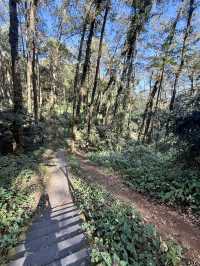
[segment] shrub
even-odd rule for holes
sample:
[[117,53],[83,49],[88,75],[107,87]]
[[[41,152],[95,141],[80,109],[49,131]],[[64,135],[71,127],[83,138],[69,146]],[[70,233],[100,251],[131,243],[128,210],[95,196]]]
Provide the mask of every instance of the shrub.
[[154,197],[162,201],[181,206],[185,208],[191,208],[193,212],[200,214],[200,179],[198,170],[187,168],[175,161],[175,157],[173,153],[163,154],[154,150],[149,146],[133,143],[128,143],[121,152],[102,152],[89,154],[90,159],[95,162],[106,166],[107,167],[111,167],[115,170],[119,171],[128,185],[140,192],[145,192]]
[[181,94],[177,99],[174,111],[173,112],[170,117],[170,129],[173,134],[177,137],[177,143],[181,152],[184,156],[186,160],[184,161],[191,161],[196,160],[199,165],[198,157],[200,156],[200,93],[192,94]]

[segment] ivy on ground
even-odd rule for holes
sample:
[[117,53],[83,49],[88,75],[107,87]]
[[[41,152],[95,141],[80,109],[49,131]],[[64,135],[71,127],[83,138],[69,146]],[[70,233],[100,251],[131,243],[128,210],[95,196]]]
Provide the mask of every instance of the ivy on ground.
[[32,215],[34,202],[34,193],[39,187],[35,184],[30,182],[33,175],[37,175],[36,170],[38,163],[32,154],[23,154],[19,156],[10,155],[6,156],[2,156],[0,159],[0,226],[0,258],[1,256],[0,264],[4,262],[4,260],[7,255],[9,249],[15,246],[18,240],[20,234]]
[[111,195],[103,190],[102,188],[96,185],[91,185],[78,178],[73,178],[73,183],[75,190],[75,197],[80,209],[82,210],[86,217],[86,221],[83,226],[87,233],[87,235],[92,247],[92,261],[93,265],[104,265],[113,266],[111,265],[127,266],[131,265],[138,266],[159,266],[170,265],[175,266],[180,264],[181,260],[181,248],[172,242],[167,243],[162,241],[154,226],[150,224],[144,224],[138,212],[133,208],[113,199]]
[[166,153],[156,152],[152,147],[132,142],[130,142],[122,148],[121,151],[106,151],[93,153],[89,154],[89,157],[92,161],[104,166],[109,167],[117,171],[122,175],[124,182],[134,189],[140,192],[146,193],[162,202],[166,202],[172,205],[181,207],[185,209],[191,209],[193,213],[200,214],[200,180],[199,169],[191,168],[187,167],[176,159],[176,153],[170,151]]

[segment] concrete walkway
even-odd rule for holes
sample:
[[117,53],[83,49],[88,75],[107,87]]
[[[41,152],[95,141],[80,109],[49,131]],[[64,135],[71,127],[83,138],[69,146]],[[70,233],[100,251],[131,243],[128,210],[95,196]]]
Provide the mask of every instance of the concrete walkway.
[[47,161],[48,166],[48,178],[44,188],[46,188],[45,203],[46,207],[42,214],[36,217],[26,235],[26,240],[20,243],[16,248],[16,255],[12,257],[12,259],[9,264],[11,266],[19,266],[23,265],[32,266],[48,265],[55,266],[62,266],[66,265],[75,266],[83,266],[90,265],[90,260],[88,248],[86,240],[81,228],[81,221],[77,207],[74,205],[66,176],[66,163],[64,153],[65,152],[61,150],[53,154],[52,158]]

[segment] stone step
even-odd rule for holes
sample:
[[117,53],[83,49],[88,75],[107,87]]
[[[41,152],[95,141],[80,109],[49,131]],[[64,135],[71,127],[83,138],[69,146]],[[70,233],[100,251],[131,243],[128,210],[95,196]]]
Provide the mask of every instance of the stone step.
[[82,229],[80,225],[78,224],[67,228],[66,228],[54,233],[54,232],[41,238],[34,239],[31,241],[24,241],[24,243],[23,244],[19,244],[15,249],[15,256],[12,257],[12,260],[15,260],[23,256],[27,252],[35,252],[39,250],[44,247],[47,247],[57,242],[62,241],[66,239],[71,238],[82,233]]
[[53,213],[59,211],[63,209],[71,208],[71,207],[75,206],[73,202],[69,202],[61,205],[59,205],[53,208],[50,208],[50,211]]
[[48,208],[40,214],[41,215],[36,216],[34,220],[36,220],[36,221],[41,218],[44,217],[49,216],[49,214],[56,215],[57,213],[64,212],[65,209],[66,211],[71,209],[76,208],[76,204],[75,206],[74,203],[71,202],[68,204],[61,205],[53,208],[46,207]]
[[70,227],[77,224],[81,224],[81,220],[80,216],[75,216],[75,217],[64,219],[66,220],[56,221],[51,221],[47,222],[45,227],[39,228],[36,229],[38,230],[35,230],[27,232],[26,241],[30,241],[34,239],[41,238],[45,236],[53,233],[58,232],[63,229],[69,227]]
[[49,266],[89,266],[90,264],[90,255],[88,249],[83,249],[81,250],[63,258],[50,264],[47,265]]
[[78,235],[71,238],[66,239],[53,244],[52,245],[41,248],[39,251],[33,252],[30,250],[24,254],[24,256],[10,262],[9,266],[27,266],[36,265],[38,266],[50,264],[61,259],[73,254],[85,248],[86,248],[87,244],[84,236],[82,233]]
[[37,230],[39,228],[46,226],[47,222],[48,224],[53,223],[67,219],[69,219],[78,215],[79,215],[79,212],[77,208],[75,206],[74,209],[72,209],[68,211],[57,213],[53,215],[52,214],[48,216],[47,215],[39,218],[33,222],[33,224],[31,226],[30,231]]

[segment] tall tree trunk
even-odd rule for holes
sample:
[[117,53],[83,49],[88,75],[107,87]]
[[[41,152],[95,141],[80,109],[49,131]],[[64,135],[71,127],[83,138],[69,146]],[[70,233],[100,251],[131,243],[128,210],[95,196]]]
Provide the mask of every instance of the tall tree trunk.
[[21,17],[22,16],[21,11],[18,17],[19,17],[19,26],[21,39],[22,49],[23,57],[26,58],[25,45],[23,34],[23,31]]
[[16,150],[22,150],[23,148],[23,130],[22,121],[23,113],[22,115],[23,110],[22,89],[20,75],[19,59],[18,50],[18,38],[19,40],[18,31],[18,22],[17,5],[17,1],[15,0],[9,0],[9,10],[10,20],[9,37],[9,41],[11,49],[11,62],[13,90],[13,109],[15,117],[15,119],[13,125],[13,132],[16,144]]
[[83,46],[86,32],[88,20],[88,16],[87,14],[83,25],[82,35],[81,36],[79,49],[77,61],[75,75],[74,80],[73,91],[74,89],[73,102],[73,112],[72,129],[72,135],[73,141],[75,141],[76,127],[76,112],[77,98],[78,94],[77,90],[79,83],[80,68],[82,55],[83,50]]
[[[106,93],[107,92],[109,91],[110,87],[115,85],[116,79],[116,78],[115,74],[111,73],[109,80],[106,87],[101,94],[100,90],[97,96],[97,98],[95,102],[95,107],[96,105],[95,112],[96,113],[95,116],[96,119],[98,115],[101,108],[102,103],[101,101]],[[108,109],[109,109],[111,104],[110,104]],[[108,117],[108,112],[107,115]]]
[[40,81],[40,72],[39,57],[38,52],[37,50],[36,59],[36,64],[37,80],[38,96],[38,119],[42,118],[41,117],[42,109],[41,111],[42,107],[42,91]]
[[36,18],[37,0],[27,0],[27,51],[28,49],[27,58],[27,82],[28,102],[28,112],[32,114],[32,98],[31,96],[33,92],[33,103],[34,117],[36,124],[38,121],[38,102],[37,83],[36,62]]
[[[157,81],[160,85],[156,86],[157,91],[154,93],[155,88],[155,84],[152,91],[152,92],[150,92],[150,96],[151,96],[147,102],[143,117],[142,124],[139,131],[138,140],[140,140],[143,133],[143,142],[145,139],[149,141],[150,139],[151,132],[153,132],[153,121],[150,120],[155,116],[157,112],[159,100],[161,94],[162,88],[162,83],[163,83],[165,67],[167,59],[169,55],[169,51],[173,41],[175,35],[176,27],[180,17],[180,15],[182,11],[182,4],[177,13],[177,15],[173,23],[172,24],[170,32],[163,45],[164,51],[161,68],[160,70],[161,72]],[[157,92],[157,97],[154,112],[153,111],[153,102],[156,94]],[[152,93],[153,91],[154,95],[152,99]],[[151,125],[150,133],[149,131],[150,125]],[[149,100],[150,101],[152,102],[150,104]]]
[[33,20],[30,18],[34,15],[33,14],[31,7],[31,0],[27,0],[25,3],[26,8],[26,12],[27,30],[27,71],[26,75],[27,79],[27,105],[28,113],[31,114],[32,112],[32,90],[33,92],[32,83],[32,33],[33,23],[32,25]]
[[92,41],[94,33],[94,29],[96,20],[96,17],[94,17],[91,22],[90,24],[90,28],[88,37],[86,45],[86,53],[84,62],[83,67],[82,77],[81,77],[79,93],[77,106],[76,111],[76,120],[79,121],[80,119],[80,114],[83,98],[83,97],[85,93],[85,84],[88,71],[90,67],[91,48]]
[[76,67],[75,75],[74,80],[74,85],[73,106],[73,110],[72,129],[72,139],[71,148],[72,152],[73,152],[75,148],[75,144],[77,127],[79,122],[80,108],[82,98],[81,97],[80,92],[81,94],[80,81],[80,70],[81,62],[83,51],[83,46],[85,38],[86,32],[92,5],[90,5],[89,9],[86,13],[83,25],[82,33],[80,41],[79,49]]
[[107,85],[102,94],[104,97],[105,94],[109,89],[114,82],[115,84],[116,77],[112,75],[111,75]]
[[98,82],[98,78],[99,72],[100,64],[102,53],[102,48],[104,35],[106,23],[107,22],[107,18],[110,6],[110,0],[107,0],[107,2],[104,16],[103,21],[100,38],[99,45],[97,61],[95,74],[94,83],[93,87],[92,92],[91,100],[89,108],[88,123],[88,140],[90,136],[92,118],[93,108],[94,100],[96,92]]
[[194,72],[193,72],[189,75],[190,85],[191,83],[190,88],[191,96],[193,94],[195,90],[194,87]]
[[57,56],[58,58],[58,54],[56,50],[54,56],[53,60],[51,60],[51,68],[50,66],[51,72],[51,83],[50,100],[50,112],[53,112],[56,101],[56,89],[57,91],[56,84],[57,80],[56,76],[56,72],[58,63]]
[[191,26],[191,22],[193,14],[195,8],[194,6],[195,0],[190,0],[189,6],[187,19],[187,23],[183,40],[182,48],[181,49],[181,55],[180,62],[179,66],[175,75],[175,78],[173,87],[172,96],[170,102],[169,109],[171,112],[174,108],[174,105],[176,96],[178,81],[184,65],[184,61],[186,47],[186,43],[190,33]]
[[[153,88],[149,96],[148,102],[146,106],[145,112],[144,112],[142,125],[144,126],[145,124],[145,128],[143,137],[143,141],[144,141],[148,134],[149,129],[151,121],[152,115],[152,111],[154,98],[158,90],[158,85],[159,81],[158,79],[155,83]],[[142,129],[140,129],[140,131],[141,132],[142,132]],[[140,134],[141,137],[141,133],[140,133]]]
[[33,92],[34,111],[34,116],[35,122],[37,125],[38,121],[38,94],[37,77],[36,58],[37,49],[36,48],[36,44],[34,40],[33,45],[33,55],[32,68],[33,72],[32,76]]
[[124,107],[126,104],[126,99],[128,99],[127,95],[129,94],[129,90],[132,72],[132,67],[134,60],[134,59],[136,52],[136,42],[140,33],[141,33],[143,29],[146,22],[148,21],[152,5],[152,1],[150,0],[140,1],[140,2],[138,7],[136,11],[135,4],[135,0],[132,1],[133,12],[132,12],[130,24],[127,32],[127,36],[125,41],[124,48],[122,55],[124,58],[124,65],[121,76],[121,81],[118,88],[114,105],[114,111],[113,116],[115,117],[117,113],[120,103],[120,97],[124,90],[125,90],[125,98]]

